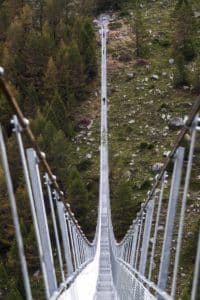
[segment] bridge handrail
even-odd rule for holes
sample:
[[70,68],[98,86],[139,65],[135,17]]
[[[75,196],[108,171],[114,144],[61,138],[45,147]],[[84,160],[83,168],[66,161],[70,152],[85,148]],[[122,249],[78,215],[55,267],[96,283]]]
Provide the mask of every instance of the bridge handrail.
[[141,204],[141,208],[137,215],[136,219],[133,220],[133,224],[131,224],[125,235],[122,240],[118,243],[116,241],[116,246],[119,246],[124,243],[129,234],[130,230],[132,230],[134,223],[136,223],[141,217],[147,205],[154,195],[155,195],[157,187],[162,180],[163,176],[166,171],[176,152],[178,148],[181,144],[184,138],[187,133],[191,128],[193,125],[196,116],[200,110],[200,95],[199,95],[195,102],[189,115],[186,119],[185,122],[184,126],[181,130],[175,141],[174,145],[172,149],[169,153],[160,172],[160,173],[155,176],[155,182],[153,185],[152,189],[147,193],[148,195],[147,199]]
[[29,125],[29,120],[25,117],[20,108],[15,97],[11,91],[11,90],[5,80],[0,75],[0,88],[3,94],[10,105],[17,116],[21,126],[25,133],[29,141],[35,150],[39,159],[48,175],[49,175],[51,182],[52,185],[59,195],[59,197],[58,201],[62,201],[65,206],[65,208],[68,212],[81,235],[84,239],[88,245],[93,246],[95,241],[91,242],[87,239],[81,228],[70,207],[70,204],[65,202],[65,196],[58,183],[56,177],[53,173],[50,166],[47,161],[45,153],[41,151],[41,150],[31,129]]

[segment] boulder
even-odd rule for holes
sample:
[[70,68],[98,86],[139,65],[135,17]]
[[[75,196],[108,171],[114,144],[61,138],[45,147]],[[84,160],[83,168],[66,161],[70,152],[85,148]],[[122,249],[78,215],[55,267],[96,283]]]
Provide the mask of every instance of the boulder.
[[179,117],[175,117],[170,119],[168,124],[170,129],[174,130],[182,128],[184,126],[184,122],[183,118]]

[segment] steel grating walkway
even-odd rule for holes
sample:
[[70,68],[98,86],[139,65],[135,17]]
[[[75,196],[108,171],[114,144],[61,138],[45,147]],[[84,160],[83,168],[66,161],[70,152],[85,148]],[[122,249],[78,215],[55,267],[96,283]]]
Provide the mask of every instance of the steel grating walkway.
[[109,205],[109,181],[108,154],[107,129],[107,70],[106,53],[107,27],[108,22],[106,17],[103,17],[100,22],[101,22],[101,28],[102,50],[102,59],[101,66],[102,64],[101,83],[101,147],[100,170],[100,223],[100,237],[99,235],[100,244],[99,271],[96,292],[94,300],[112,300],[117,299],[112,277],[111,264],[110,252],[109,231],[109,213],[108,209]]

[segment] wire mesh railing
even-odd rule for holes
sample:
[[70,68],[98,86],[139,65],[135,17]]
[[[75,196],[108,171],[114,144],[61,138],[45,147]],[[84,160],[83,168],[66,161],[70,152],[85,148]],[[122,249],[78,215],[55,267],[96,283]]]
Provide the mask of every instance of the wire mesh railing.
[[[61,190],[44,154],[40,149],[30,128],[28,120],[24,117],[14,97],[11,93],[8,87],[2,78],[0,78],[0,85],[4,96],[12,105],[15,114],[11,120],[13,148],[10,152],[4,136],[2,127],[0,127],[0,167],[2,168],[8,193],[5,197],[10,203],[20,263],[24,286],[24,298],[29,299],[37,298],[44,299],[57,299],[62,292],[70,286],[81,271],[94,257],[96,245],[96,237],[92,243],[88,241],[72,212],[68,203],[66,203],[64,194]],[[40,296],[34,296],[33,283],[32,281],[36,267],[31,268],[29,260],[30,256],[28,252],[27,248],[31,248],[30,252],[34,252],[34,256],[35,264],[39,270],[42,289]],[[22,223],[23,222],[22,213],[26,214],[25,218],[29,225],[25,224],[26,230],[33,231],[33,240],[29,246],[25,240]],[[20,200],[25,197],[25,202],[26,210],[18,212],[18,207],[21,205]],[[16,186],[23,186],[22,192],[26,195],[16,196]],[[28,139],[28,143],[31,147],[24,147],[24,138]]]
[[162,170],[156,177],[152,190],[148,192],[148,198],[141,206],[136,218],[121,242],[117,243],[114,237],[110,216],[110,235],[112,254],[112,266],[114,282],[120,299],[176,299],[199,299],[200,293],[199,289],[200,283],[199,235],[200,225],[200,206],[199,202],[200,196],[199,184],[200,158],[200,145],[199,141],[200,119],[198,114],[200,109],[200,97],[196,102],[188,118],[186,118],[184,127],[181,131],[176,141],[173,149],[170,153]]

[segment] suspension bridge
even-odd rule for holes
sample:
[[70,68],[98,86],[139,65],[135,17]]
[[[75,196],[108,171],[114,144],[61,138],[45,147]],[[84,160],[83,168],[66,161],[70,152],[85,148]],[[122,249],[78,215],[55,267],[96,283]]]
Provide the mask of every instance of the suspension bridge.
[[[106,45],[108,30],[108,18],[102,17],[100,24],[102,64],[101,79],[101,137],[100,160],[100,178],[98,216],[95,236],[92,243],[88,241],[71,210],[70,205],[66,204],[65,197],[47,161],[44,153],[39,148],[29,125],[29,121],[25,118],[2,76],[0,80],[0,87],[5,97],[11,105],[15,113],[11,121],[17,144],[34,227],[39,259],[44,287],[44,298],[49,299],[90,300],[123,300],[180,299],[177,293],[182,289],[181,258],[184,242],[194,243],[195,251],[193,263],[191,269],[189,299],[199,299],[198,293],[200,269],[200,233],[196,236],[194,241],[185,236],[185,230],[192,218],[193,222],[199,223],[199,209],[193,210],[192,215],[188,209],[188,203],[189,186],[194,167],[198,163],[197,138],[200,127],[199,111],[200,107],[200,99],[197,100],[185,121],[185,125],[178,135],[173,148],[169,153],[165,163],[159,174],[155,177],[155,181],[130,228],[120,243],[116,241],[112,225],[110,204],[107,111],[107,82]],[[6,182],[15,232],[26,299],[33,299],[29,273],[15,195],[13,185],[13,181],[10,170],[8,154],[2,128],[0,132],[0,156]],[[200,190],[191,193],[195,204],[199,200],[198,195]],[[23,139],[26,135],[32,148],[25,148]],[[53,233],[50,232],[48,218],[52,219]],[[183,146],[186,134],[191,135],[187,142],[187,146]],[[56,253],[59,268],[55,269],[55,254],[53,248]],[[47,217],[47,202],[51,212]],[[46,192],[48,197],[43,197]]]

